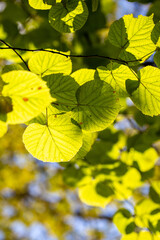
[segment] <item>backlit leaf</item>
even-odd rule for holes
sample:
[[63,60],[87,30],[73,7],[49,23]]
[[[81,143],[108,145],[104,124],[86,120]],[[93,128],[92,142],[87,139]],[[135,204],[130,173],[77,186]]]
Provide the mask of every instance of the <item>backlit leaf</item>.
[[158,238],[149,232],[145,231],[141,231],[140,233],[136,233],[136,232],[126,235],[125,235],[120,239],[123,240],[145,240],[143,239],[148,240],[158,240]]
[[1,121],[0,122],[0,137],[1,137],[6,133],[8,128],[7,129],[7,124],[5,122]]
[[3,68],[2,73],[3,74],[11,71],[18,70],[24,70],[22,66],[18,64],[10,64],[12,65],[7,65]]
[[54,6],[51,9],[49,13],[49,21],[52,27],[56,29],[57,31],[66,33],[73,32],[80,29],[85,23],[88,17],[88,11],[86,3],[82,0],[67,0],[65,7],[63,3],[58,3]]
[[127,209],[119,209],[115,214],[113,219],[113,223],[117,226],[118,230],[123,234],[128,234],[134,231],[135,227],[134,219],[131,214]]
[[[97,207],[102,207],[104,208],[111,200],[114,193],[111,187],[107,185],[102,183],[98,186],[99,182],[99,180],[92,180],[90,183],[83,186],[79,188],[79,196],[81,201],[88,205],[91,205]],[[104,195],[98,193],[101,189],[104,193]]]
[[141,152],[136,151],[134,148],[131,148],[129,152],[123,152],[121,155],[121,160],[127,164],[130,165],[134,165],[132,164],[137,163],[140,170],[141,171],[143,172],[148,171],[152,168],[154,167],[156,160],[157,162],[158,156],[158,155],[155,149],[154,148],[150,148],[146,149],[143,153]]
[[83,135],[83,142],[82,146],[78,152],[72,160],[81,159],[83,159],[86,155],[91,149],[92,145],[94,142],[97,136],[97,134],[96,133],[92,133],[84,132]]
[[13,71],[6,73],[2,75],[2,80],[6,83],[8,84],[3,87],[2,93],[4,97],[10,97],[12,101],[13,109],[13,111],[9,112],[7,115],[7,122],[11,124],[20,123],[22,123],[29,120],[38,115],[48,106],[53,99],[51,98],[48,87],[47,88],[46,83],[33,73],[31,73],[27,71],[22,71],[18,70],[20,71]]
[[44,123],[43,125],[38,123],[34,123],[28,126],[23,136],[23,140],[26,148],[34,157],[45,162],[63,162],[68,161],[73,158],[80,148],[82,144],[82,133],[80,129],[77,125],[73,124],[70,118],[66,116],[60,115],[56,117],[53,114],[46,119],[46,124]]
[[158,68],[160,68],[160,52],[158,51],[157,51],[154,56],[154,61]]
[[125,83],[126,80],[129,79],[137,80],[136,76],[134,75],[134,71],[132,72],[127,66],[118,64],[119,63],[112,63],[108,65],[106,66],[108,67],[98,67],[97,70],[98,75],[100,79],[106,82],[111,85],[120,96],[127,96],[126,88]]
[[160,22],[156,23],[155,28],[154,26],[153,30],[151,34],[152,40],[157,47],[160,47]]
[[160,80],[159,82],[160,76],[160,69],[150,66],[149,66],[142,68],[140,71],[140,77],[138,82],[139,82],[139,87],[138,85],[134,91],[134,88],[132,94],[130,91],[131,96],[130,96],[132,100],[138,109],[142,111],[142,113],[147,115],[152,116],[160,114]]
[[148,228],[149,226],[150,228],[150,223],[152,223],[152,227],[156,227],[158,222],[160,218],[160,205],[154,202],[150,199],[148,198],[147,200],[147,198],[141,201],[137,204],[136,203],[135,210],[136,214],[135,221],[136,225],[143,228],[144,227]]
[[88,173],[90,173],[90,170],[85,168],[78,168],[71,166],[73,167],[70,167],[66,168],[63,172],[63,179],[66,184],[72,187],[81,187],[87,184],[91,184],[90,183],[92,180],[92,176]]
[[80,69],[72,73],[71,75],[80,86],[89,81],[94,80],[94,78],[95,70],[91,69],[89,69],[83,68],[85,69]]
[[58,109],[66,111],[70,111],[74,106],[77,102],[76,97],[76,90],[77,90],[79,86],[75,80],[70,76],[68,75],[66,76],[62,74],[51,74],[53,75],[48,75],[43,78],[47,83],[48,88],[49,86],[50,92],[52,97],[57,99],[57,100],[54,104],[54,106]]
[[77,91],[77,105],[72,111],[72,115],[75,120],[79,123],[84,130],[92,132],[98,131],[104,129],[114,121],[120,109],[120,108],[117,97],[112,87],[108,84],[103,81],[97,81],[93,80],[93,81],[88,82],[81,86]]
[[123,16],[120,20],[114,22],[111,27],[109,33],[109,39],[112,44],[122,49],[120,57],[124,58],[123,53],[124,50],[135,56],[136,59],[141,59],[145,56],[144,60],[145,59],[155,51],[156,47],[151,38],[151,33],[154,27],[153,16],[154,15],[152,15],[148,17],[140,15],[136,18],[133,17],[133,14],[129,14],[131,15],[127,15]]
[[51,7],[50,3],[51,1],[55,3],[55,0],[29,0],[29,2],[30,6],[36,9],[45,10],[52,8]]
[[151,185],[149,194],[152,200],[156,203],[160,203],[160,181],[153,181]]
[[34,53],[34,55],[30,58],[28,63],[29,67],[30,70],[34,73],[42,76],[43,77],[46,75],[54,74],[59,73],[70,74],[72,70],[72,65],[71,61],[69,57],[68,58],[64,56],[55,53],[47,52],[36,52],[38,53]]

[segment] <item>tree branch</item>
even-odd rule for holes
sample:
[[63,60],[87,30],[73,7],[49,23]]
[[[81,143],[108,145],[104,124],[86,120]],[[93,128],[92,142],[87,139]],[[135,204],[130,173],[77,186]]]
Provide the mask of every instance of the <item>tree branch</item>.
[[1,49],[10,49],[14,51],[19,58],[20,58],[27,68],[29,71],[29,68],[26,62],[22,57],[16,50],[19,50],[12,47],[7,43],[4,41],[0,39],[0,43],[1,42],[7,46],[6,48],[0,48]]
[[58,51],[43,49],[44,48],[36,49],[29,49],[16,47],[12,47],[4,41],[0,39],[0,43],[1,42],[7,46],[8,47],[0,47],[0,49],[12,49],[20,58],[24,63],[28,69],[29,69],[27,64],[17,51],[17,50],[22,51],[37,52],[39,51],[48,52],[61,55],[66,57],[69,58],[69,57],[76,58],[101,58],[106,59],[117,62],[123,64],[128,64],[130,62],[138,62],[142,60],[142,59],[133,60],[127,61],[123,60],[110,57],[101,55],[80,55],[66,54]]

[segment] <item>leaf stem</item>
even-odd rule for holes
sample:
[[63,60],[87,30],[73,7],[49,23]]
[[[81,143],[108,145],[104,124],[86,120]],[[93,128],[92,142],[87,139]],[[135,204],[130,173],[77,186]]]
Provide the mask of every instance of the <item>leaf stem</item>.
[[46,125],[48,128],[48,109],[46,107]]

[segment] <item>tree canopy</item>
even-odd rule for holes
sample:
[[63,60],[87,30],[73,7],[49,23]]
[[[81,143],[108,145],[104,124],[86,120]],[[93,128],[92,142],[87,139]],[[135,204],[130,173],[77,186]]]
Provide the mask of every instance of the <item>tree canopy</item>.
[[[69,217],[75,216],[85,219],[102,219],[116,226],[119,233],[115,234],[115,239],[128,240],[160,240],[160,166],[159,162],[160,146],[160,11],[160,2],[155,0],[128,0],[128,3],[147,9],[146,14],[129,13],[117,18],[118,1],[108,0],[3,0],[0,4],[0,134],[1,177],[0,186],[1,195],[0,220],[2,239],[41,239],[67,239],[77,239],[73,233],[67,238],[71,229]],[[44,238],[40,237],[22,236],[15,232],[15,225],[19,221],[27,226],[34,222],[39,222],[46,227],[48,232]],[[84,239],[108,239],[103,232],[95,227]],[[65,198],[67,194],[71,195],[78,190],[78,196],[74,195],[76,200]],[[111,209],[112,215],[104,214],[105,209]],[[72,206],[72,201],[78,205],[84,203],[83,207]],[[55,197],[49,200],[51,192]]]

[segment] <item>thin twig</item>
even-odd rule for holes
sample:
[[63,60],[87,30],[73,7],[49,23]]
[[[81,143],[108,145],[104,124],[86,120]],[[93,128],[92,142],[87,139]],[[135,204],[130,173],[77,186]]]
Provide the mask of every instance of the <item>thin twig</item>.
[[[42,48],[38,49],[29,49],[17,47],[12,47],[9,45],[4,41],[0,39],[0,41],[6,45],[8,47],[0,47],[0,49],[12,49],[21,59],[25,64],[26,66],[26,63],[19,54],[16,50],[24,51],[37,52],[39,51],[48,52],[61,55],[66,57],[69,58],[69,57],[76,58],[101,58],[110,60],[121,63],[122,64],[126,64],[130,62],[138,62],[142,60],[143,59],[131,60],[127,61],[123,60],[110,57],[101,55],[79,55],[67,54],[57,51],[45,49]],[[28,69],[28,66],[27,67]]]
[[[16,54],[22,61],[24,63],[28,70],[30,70],[26,62],[22,57],[16,50],[19,50],[17,49],[12,47],[7,43],[4,41],[0,39],[0,43],[1,42],[7,46],[8,47],[3,49],[9,49],[13,50]],[[2,49],[1,47],[0,49]]]

